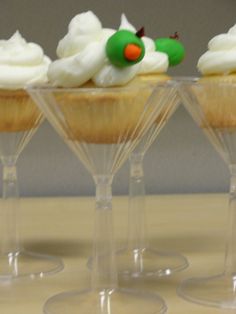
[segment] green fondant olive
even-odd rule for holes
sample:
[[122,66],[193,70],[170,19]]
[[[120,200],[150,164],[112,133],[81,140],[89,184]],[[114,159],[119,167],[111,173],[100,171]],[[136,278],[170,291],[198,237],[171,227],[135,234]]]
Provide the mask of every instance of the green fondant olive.
[[172,66],[179,65],[177,64],[181,63],[184,58],[185,54],[185,49],[182,43],[179,41],[175,39],[169,38],[160,38],[155,40],[156,51],[163,52],[167,54],[169,59],[169,65]]
[[[145,52],[145,47],[143,41],[132,32],[127,30],[119,30],[110,37],[107,42],[106,47],[106,54],[108,58],[112,64],[118,67],[125,67],[133,65],[139,62],[143,59]],[[139,57],[135,60],[127,60],[124,54],[125,49],[129,44],[133,44],[136,45],[141,48],[141,53]]]

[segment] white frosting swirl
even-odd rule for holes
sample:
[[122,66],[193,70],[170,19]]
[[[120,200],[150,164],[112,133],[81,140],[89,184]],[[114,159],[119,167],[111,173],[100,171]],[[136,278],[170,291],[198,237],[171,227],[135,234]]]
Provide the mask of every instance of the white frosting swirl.
[[64,58],[57,60],[50,65],[48,75],[49,79],[53,84],[54,86],[73,87],[82,85],[91,79],[101,68],[105,61],[105,51],[104,46],[97,42],[90,43],[90,44],[79,53],[74,56]]
[[129,67],[119,68],[112,66],[114,65],[108,64],[104,65],[101,70],[96,73],[93,77],[93,81],[97,86],[108,87],[118,85],[124,85],[126,84],[135,77],[139,70],[140,66],[140,64],[139,63]]
[[204,75],[219,74],[228,74],[236,71],[236,24],[225,34],[221,34],[214,37],[208,44],[208,51],[202,55],[199,59],[197,66],[199,71]]
[[0,40],[0,88],[9,89],[17,89],[24,88],[27,84],[36,83],[43,83],[47,82],[47,72],[49,63],[51,62],[49,58],[44,55],[42,48],[38,45],[34,43],[27,43],[18,31],[8,40]]
[[[91,80],[99,87],[106,87],[110,86],[123,85],[127,83],[140,73],[161,73],[166,71],[168,67],[168,58],[166,54],[155,51],[155,46],[153,41],[149,38],[144,38],[144,44],[146,48],[146,55],[140,63],[124,68],[119,68],[111,64],[106,55],[105,49],[108,38],[114,34],[116,30],[103,28],[97,17],[90,11],[74,16],[68,27],[68,34],[58,43],[57,52],[59,59],[54,62],[50,65],[48,73],[49,79],[54,86],[71,87],[81,86],[89,80]],[[119,29],[124,29],[129,30],[135,33],[136,29],[128,21],[125,15],[122,13],[121,22]]]

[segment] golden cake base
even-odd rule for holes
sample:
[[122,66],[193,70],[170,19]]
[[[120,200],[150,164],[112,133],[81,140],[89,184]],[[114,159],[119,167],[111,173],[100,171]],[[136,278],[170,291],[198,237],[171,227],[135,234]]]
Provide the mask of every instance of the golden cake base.
[[226,76],[214,75],[206,77],[199,79],[200,86],[193,86],[192,90],[196,97],[198,102],[202,107],[205,119],[203,122],[203,127],[205,126],[204,123],[213,128],[225,128],[232,129],[236,128],[236,74]]
[[[81,89],[81,92],[70,90],[65,93],[61,92],[55,95],[57,103],[63,115],[65,132],[70,139],[88,143],[101,143],[106,144],[126,142],[137,137],[140,132],[140,129],[150,116],[148,113],[151,109],[145,110],[144,108],[153,89],[146,84],[140,84],[140,89],[134,83],[133,87],[129,86],[122,88],[110,88],[110,91],[99,88],[91,88],[91,92],[87,91]],[[87,85],[82,88],[90,88],[91,85]]]
[[41,115],[39,110],[31,98],[24,89],[16,90],[8,90],[0,89],[0,132],[12,132],[25,131],[35,127],[38,125]]
[[55,95],[57,103],[64,116],[64,126],[67,136],[72,140],[89,143],[105,143],[103,144],[119,143],[134,139],[138,136],[142,127],[150,117],[150,110],[156,110],[152,105],[146,111],[144,108],[150,95],[158,81],[166,81],[170,78],[165,75],[143,75],[134,79],[127,85],[123,87],[113,88],[107,89],[103,92],[102,88],[97,88],[91,81],[83,86],[83,89],[91,88],[91,92],[80,92],[71,90],[65,93],[61,92]]

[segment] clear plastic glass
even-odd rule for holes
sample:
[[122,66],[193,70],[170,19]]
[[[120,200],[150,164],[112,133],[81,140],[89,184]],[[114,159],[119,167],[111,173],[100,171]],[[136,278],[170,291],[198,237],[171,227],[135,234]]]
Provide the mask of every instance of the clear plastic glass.
[[19,196],[17,178],[17,168],[16,168],[18,157],[37,129],[41,122],[43,117],[36,105],[32,101],[25,90],[0,90],[0,158],[3,168],[3,194],[0,203],[0,213],[1,217],[0,226],[0,280],[10,280],[14,278],[24,277],[28,277],[32,279],[38,276],[42,277],[46,274],[50,274],[58,271],[63,268],[62,262],[58,259],[53,257],[26,251],[23,246],[20,240],[20,236],[18,228],[19,214]]
[[178,289],[178,294],[187,300],[204,305],[221,308],[236,309],[236,108],[235,104],[236,94],[236,84],[232,82],[228,81],[218,80],[213,78],[211,79],[183,78],[178,80],[180,94],[186,108],[227,164],[231,175],[231,180],[229,198],[229,214],[228,235],[226,244],[225,263],[222,273],[215,276],[188,279],[183,282]]
[[[49,299],[44,306],[44,313],[51,314],[99,313],[106,314],[130,313],[134,312],[138,314],[147,313],[166,313],[166,304],[158,295],[130,290],[120,289],[118,285],[115,249],[113,238],[112,213],[112,198],[111,187],[113,177],[117,171],[161,112],[165,110],[166,102],[166,97],[172,95],[174,91],[174,87],[164,85],[156,88],[153,92],[153,86],[145,83],[127,87],[102,89],[96,88],[60,89],[46,88],[31,88],[29,92],[55,128],[93,176],[96,188],[95,225],[93,260],[93,266],[91,276],[91,288],[83,291],[72,291],[63,293]],[[161,92],[163,97],[158,97]]]
[[150,246],[147,232],[146,219],[145,196],[145,185],[143,165],[143,160],[147,151],[157,137],[159,133],[178,106],[179,102],[179,96],[176,94],[166,98],[167,103],[165,110],[153,123],[133,152],[129,155],[130,169],[129,194],[128,233],[126,247],[117,252],[118,264],[118,270],[120,274],[126,277],[138,278],[143,277],[163,276],[170,275],[174,272],[182,270],[188,266],[188,262],[186,258],[177,252],[167,252],[158,250]]

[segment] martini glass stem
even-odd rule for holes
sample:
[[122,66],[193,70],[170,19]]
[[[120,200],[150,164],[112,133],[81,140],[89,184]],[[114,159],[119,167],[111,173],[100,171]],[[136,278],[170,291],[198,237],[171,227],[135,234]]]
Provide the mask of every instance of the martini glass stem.
[[236,165],[230,165],[230,170],[231,178],[230,183],[229,204],[229,208],[228,229],[228,235],[226,248],[225,261],[225,273],[230,275],[234,274],[235,276],[236,272]]
[[113,289],[117,288],[118,282],[117,270],[116,266],[115,251],[113,237],[113,229],[112,206],[112,191],[111,186],[113,177],[108,175],[95,175],[94,178],[96,186],[96,195],[95,218],[95,223],[94,246],[93,257],[92,284],[92,288],[96,290]]
[[147,233],[146,226],[145,203],[145,186],[143,166],[144,153],[131,153],[129,160],[130,162],[130,170],[129,193],[129,219],[128,225],[128,247],[131,249],[142,249],[147,247]]
[[17,226],[17,215],[19,203],[19,197],[17,176],[16,163],[16,157],[9,157],[4,157],[0,160],[2,160],[3,170],[3,191],[2,195],[3,205],[1,211],[2,211],[1,216],[2,216],[1,221],[1,227],[2,232],[1,239],[1,249],[3,254],[17,253],[20,249],[19,238]]

